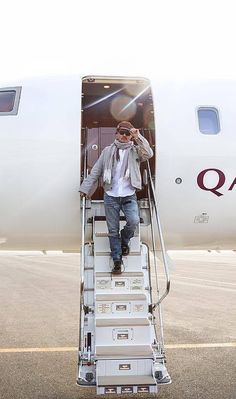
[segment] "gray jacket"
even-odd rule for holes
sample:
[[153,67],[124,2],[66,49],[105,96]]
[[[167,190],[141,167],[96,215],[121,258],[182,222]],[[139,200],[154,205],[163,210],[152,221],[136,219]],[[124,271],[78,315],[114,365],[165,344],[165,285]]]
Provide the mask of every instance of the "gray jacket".
[[[137,139],[135,139],[135,145],[131,149],[131,154],[134,162],[132,162],[135,166],[130,172],[131,185],[135,188],[139,190],[142,188],[142,183],[140,169],[140,162],[145,161],[153,156],[153,152],[147,140],[139,133]],[[95,190],[95,184],[99,178],[103,175],[104,167],[104,156],[105,152],[109,150],[110,146],[107,146],[102,152],[99,158],[94,165],[89,175],[84,180],[80,187],[79,191],[91,196]],[[111,184],[104,183],[103,186],[105,191],[111,190],[112,186],[112,181]]]

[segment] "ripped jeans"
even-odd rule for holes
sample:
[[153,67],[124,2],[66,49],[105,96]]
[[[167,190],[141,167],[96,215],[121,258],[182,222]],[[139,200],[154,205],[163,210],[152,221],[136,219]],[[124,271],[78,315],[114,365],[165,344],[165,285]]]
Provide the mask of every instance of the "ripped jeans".
[[[106,220],[108,228],[111,253],[113,260],[120,260],[122,255],[122,251],[121,246],[123,244],[128,245],[130,239],[134,236],[134,232],[136,228],[139,223],[139,211],[136,194],[130,196],[122,197],[114,197],[107,195],[109,194],[104,193],[104,204],[105,208]],[[126,224],[120,233],[120,209],[124,213],[126,220]]]

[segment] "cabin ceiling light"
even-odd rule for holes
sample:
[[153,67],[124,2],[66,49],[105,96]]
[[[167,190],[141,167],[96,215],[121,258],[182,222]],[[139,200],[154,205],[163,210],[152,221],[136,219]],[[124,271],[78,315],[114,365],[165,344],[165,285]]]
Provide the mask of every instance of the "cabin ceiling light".
[[106,89],[110,88],[110,85],[104,85],[105,90]]

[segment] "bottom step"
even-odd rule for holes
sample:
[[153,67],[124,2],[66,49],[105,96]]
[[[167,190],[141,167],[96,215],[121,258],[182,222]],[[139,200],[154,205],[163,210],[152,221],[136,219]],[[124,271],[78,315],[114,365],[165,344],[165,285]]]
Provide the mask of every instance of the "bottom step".
[[151,376],[146,376],[138,375],[134,376],[130,375],[131,376],[99,376],[97,381],[97,385],[100,386],[107,386],[107,385],[111,386],[116,385],[114,386],[121,385],[156,385],[156,383],[153,377]]
[[151,376],[144,376],[141,375],[137,376],[102,376],[98,377],[97,382],[97,394],[117,394],[138,393],[158,393],[158,388],[155,379]]

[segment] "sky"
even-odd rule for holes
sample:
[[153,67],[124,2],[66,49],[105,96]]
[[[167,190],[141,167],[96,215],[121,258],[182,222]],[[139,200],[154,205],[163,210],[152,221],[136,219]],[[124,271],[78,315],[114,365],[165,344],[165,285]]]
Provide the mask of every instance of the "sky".
[[235,44],[236,30],[234,1],[228,0],[216,1],[208,0],[95,0],[39,0],[14,0],[10,2],[0,0],[1,19],[0,26],[1,44],[0,81],[19,79],[34,76],[76,74],[88,75],[92,74],[145,76],[176,77],[236,78],[236,59]]

